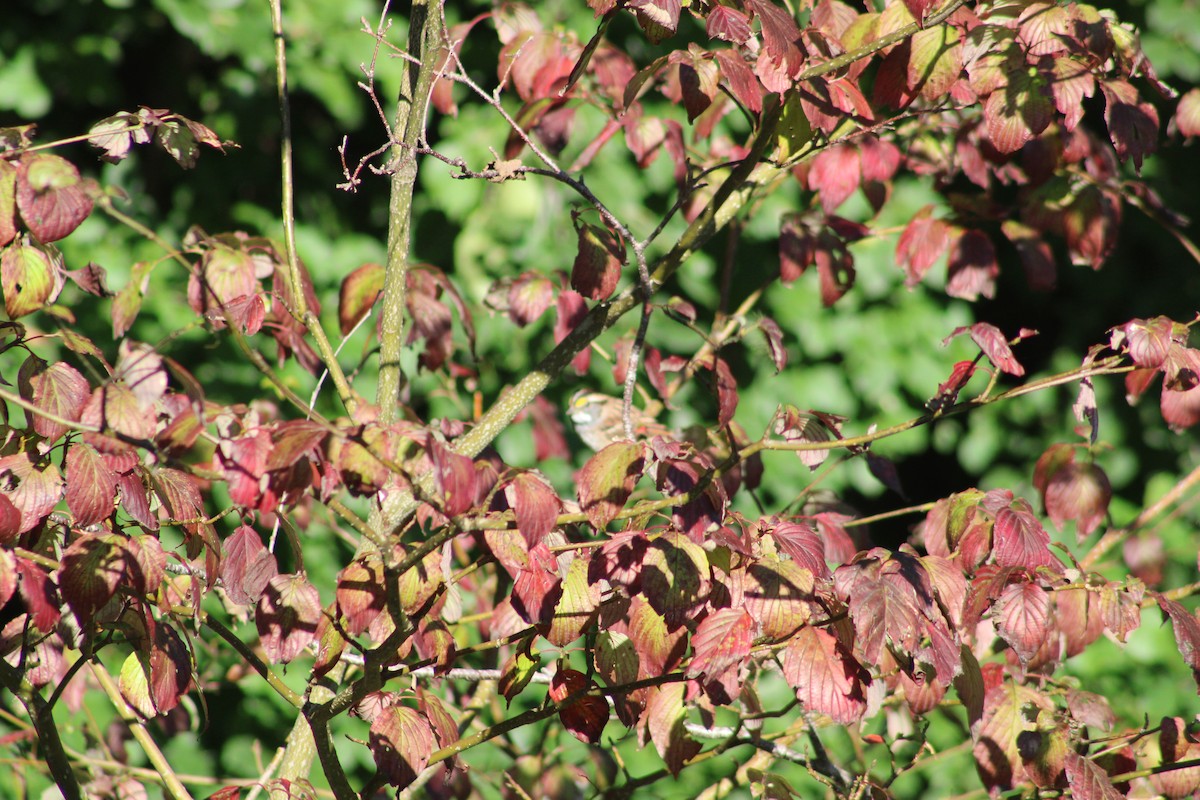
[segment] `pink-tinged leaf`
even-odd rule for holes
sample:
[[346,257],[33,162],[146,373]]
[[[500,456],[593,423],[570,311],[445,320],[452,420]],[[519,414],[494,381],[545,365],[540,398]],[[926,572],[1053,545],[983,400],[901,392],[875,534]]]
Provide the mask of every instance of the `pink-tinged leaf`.
[[618,442],[607,446],[590,459],[580,471],[577,481],[580,506],[593,526],[602,531],[624,506],[643,472],[645,461],[643,445],[629,442]]
[[687,711],[684,705],[686,686],[682,683],[671,683],[651,690],[644,717],[650,736],[660,756],[673,775],[678,776],[687,761],[700,752],[700,744],[692,740],[686,732]]
[[1063,214],[1062,221],[1065,236],[1073,263],[1087,265],[1097,270],[1113,251],[1116,243],[1116,233],[1122,217],[1122,198],[1115,192],[1095,186],[1086,186],[1078,191],[1073,202]]
[[[559,344],[582,323],[587,314],[587,307],[583,296],[572,290],[564,290],[559,293],[557,303],[557,315],[554,330],[555,343]],[[572,366],[577,374],[582,375],[586,373],[590,362],[591,349],[584,345],[581,350],[572,361]]]
[[1121,161],[1131,159],[1136,169],[1140,170],[1144,156],[1156,149],[1159,121],[1157,111],[1152,104],[1141,101],[1136,89],[1127,81],[1120,79],[1101,81],[1101,89],[1106,101],[1105,119],[1112,142]]
[[1069,57],[1055,57],[1052,66],[1053,77],[1050,86],[1057,110],[1063,115],[1063,126],[1068,131],[1073,131],[1082,119],[1084,112],[1084,101],[1095,94],[1095,81],[1090,67]]
[[62,602],[59,597],[58,589],[55,583],[43,568],[21,557],[16,558],[16,569],[19,576],[19,592],[26,605],[35,627],[43,633],[51,633],[61,616]]
[[525,273],[512,281],[507,294],[508,314],[515,324],[521,327],[528,325],[537,319],[554,303],[555,297],[554,284],[546,277],[532,273]]
[[676,51],[669,55],[669,63],[678,64],[678,73],[679,89],[690,124],[710,107],[717,93],[720,74],[719,67],[712,57],[692,43],[687,51]]
[[340,287],[338,312],[339,330],[344,337],[370,312],[383,288],[384,269],[380,264],[368,263],[357,268],[344,278]]
[[1055,525],[1060,527],[1066,520],[1075,520],[1077,524],[1077,534],[1080,541],[1091,533],[1104,521],[1112,495],[1112,488],[1104,471],[1095,464],[1072,462],[1054,473],[1047,483],[1043,498],[1046,512]]
[[714,355],[711,363],[705,365],[712,370],[718,404],[718,424],[723,427],[728,425],[732,421],[738,402],[737,384],[731,369],[726,361]]
[[504,491],[510,507],[514,510],[518,527],[530,548],[545,539],[555,525],[557,515],[561,509],[561,502],[554,490],[541,475],[530,472],[521,472],[505,486]]
[[865,683],[869,678],[861,666],[834,636],[821,629],[806,626],[799,631],[785,650],[783,662],[783,675],[805,708],[818,714],[828,714],[837,724],[852,725],[860,721],[866,710]]
[[901,162],[901,152],[894,144],[880,140],[873,136],[867,136],[857,141],[861,157],[861,166],[863,181],[884,182],[890,180],[895,174]]
[[123,545],[126,551],[126,575],[134,592],[138,594],[152,596],[156,595],[166,575],[167,556],[158,538],[152,535],[140,534],[131,536],[123,540]]
[[800,566],[810,571],[813,575],[824,578],[830,575],[825,556],[825,547],[817,533],[809,524],[798,522],[781,522],[768,532],[774,538],[780,550]]
[[[64,362],[57,362],[50,365],[35,356],[30,356],[22,366],[18,378],[21,395],[39,409],[63,419],[74,422],[79,420],[90,393],[88,382],[77,370]],[[55,442],[69,431],[68,425],[35,414],[32,419],[32,428],[49,442]]]
[[759,329],[763,334],[777,374],[786,367],[788,358],[783,339],[783,332],[779,325],[772,319],[768,317],[763,317],[758,324]]
[[902,485],[896,464],[890,459],[871,452],[867,452],[866,459],[870,473],[881,483],[891,491],[903,499],[908,499]]
[[1165,615],[1170,618],[1179,650],[1186,664],[1192,671],[1195,679],[1200,685],[1200,622],[1195,615],[1179,603],[1159,594],[1154,596]]
[[1078,800],[1122,800],[1127,796],[1115,788],[1106,772],[1092,760],[1069,750],[1065,755],[1065,770],[1067,782],[1070,788],[1072,797]]
[[708,600],[711,586],[709,561],[705,549],[683,534],[670,533],[651,542],[642,567],[641,593],[653,609],[663,615],[668,626],[673,629],[695,615],[696,609]]
[[995,563],[1002,567],[1012,566],[1033,569],[1044,566],[1057,571],[1061,571],[1061,564],[1049,550],[1050,537],[1024,501],[1020,501],[1011,507],[1001,509],[996,515],[993,532],[994,540],[993,546]]
[[1179,432],[1200,422],[1200,384],[1197,380],[1200,375],[1200,350],[1188,348],[1179,348],[1175,357],[1172,372],[1164,374],[1163,389],[1160,396],[1160,406],[1162,415],[1172,430]]
[[125,554],[120,537],[113,535],[93,535],[85,534],[78,537],[64,553],[58,580],[60,591],[80,621],[90,621],[96,612],[110,600],[126,575]]
[[10,319],[15,319],[42,309],[57,298],[63,284],[60,256],[53,256],[41,247],[34,245],[28,245],[18,241],[6,248],[0,256],[0,283],[3,287],[5,308]]
[[629,0],[628,7],[633,10],[640,26],[652,43],[656,44],[673,35],[677,31],[681,8],[681,0]]
[[946,291],[950,296],[973,301],[978,300],[980,295],[990,298],[995,294],[995,279],[1000,273],[993,244],[989,236],[981,231],[972,229],[966,231],[956,240],[951,248],[947,264],[948,276]]
[[0,458],[0,491],[20,513],[20,521],[16,533],[23,533],[32,529],[51,512],[63,496],[63,480],[56,466],[50,462],[35,464],[28,453],[21,452]]
[[39,241],[46,243],[62,239],[78,227],[92,211],[93,202],[75,166],[59,156],[43,153],[22,155],[17,164],[16,202],[22,218],[29,230]]
[[368,555],[355,560],[346,566],[338,575],[336,598],[338,610],[344,618],[346,631],[353,637],[365,631],[386,606],[386,593],[383,566],[378,556]]
[[717,5],[712,8],[706,19],[706,34],[711,38],[724,40],[734,44],[745,44],[751,36],[751,30],[748,16],[740,10],[726,6]]
[[1179,101],[1173,121],[1176,130],[1186,138],[1190,139],[1200,135],[1200,89],[1192,89],[1183,95]]
[[619,280],[622,266],[625,262],[625,246],[618,234],[605,227],[582,223],[577,226],[578,248],[571,275],[571,287],[583,296],[593,300],[604,300],[611,296]]
[[75,519],[75,525],[86,527],[100,522],[112,514],[115,509],[116,487],[116,477],[93,448],[82,442],[76,442],[68,451],[66,471],[66,498],[68,507]]
[[321,608],[318,591],[302,574],[279,574],[270,580],[256,608],[255,620],[265,653],[272,663],[288,663],[297,657],[315,638],[317,626],[321,616]]
[[[1149,775],[1151,786],[1158,792],[1168,798],[1192,797],[1200,786],[1200,767],[1178,767],[1176,762],[1193,760],[1200,755],[1200,747],[1194,734],[1189,732],[1187,722],[1181,717],[1163,717],[1160,723],[1157,742],[1162,765],[1172,768]],[[1153,759],[1153,739],[1146,749],[1150,766],[1158,766]]]
[[15,558],[7,549],[0,549],[0,607],[4,606],[15,593],[19,582],[19,575]]
[[1026,712],[1053,711],[1053,704],[1051,700],[1033,688],[1006,682],[987,691],[982,720],[974,735],[975,741],[974,752],[977,769],[984,786],[990,791],[1007,791],[1026,779],[1016,739],[1027,729]]
[[559,710],[559,718],[565,729],[578,739],[586,744],[598,744],[604,728],[608,721],[610,713],[608,704],[602,696],[589,694],[578,696],[589,689],[591,683],[585,674],[575,670],[561,669],[554,675],[549,688],[549,697],[556,703],[561,704],[570,697],[576,697],[571,703]]
[[760,23],[766,52],[774,61],[799,64],[802,56],[798,46],[800,32],[790,13],[785,9],[767,0],[750,0],[749,5]]
[[694,654],[687,673],[689,677],[705,676],[709,680],[719,680],[728,671],[739,667],[749,656],[753,635],[754,621],[744,608],[726,608],[716,610],[704,618],[693,635],[691,642]]
[[977,323],[965,328],[957,328],[948,339],[968,330],[971,338],[994,365],[1003,372],[1017,376],[1025,375],[1025,370],[1015,358],[1006,338],[1000,330],[994,326],[987,323]]
[[373,720],[370,731],[370,749],[378,769],[390,785],[400,788],[408,786],[423,772],[434,749],[435,739],[433,728],[420,712],[397,703],[385,707]]
[[907,274],[906,285],[911,288],[919,283],[923,277],[948,248],[948,227],[945,222],[932,217],[933,206],[925,206],[910,221],[901,235],[897,245],[896,259],[899,264],[904,266]]
[[206,250],[199,266],[189,280],[188,297],[194,311],[203,314],[216,309],[217,319],[221,318],[220,309],[229,302],[256,292],[260,286],[256,274],[257,266],[253,257],[249,252],[222,245],[216,245]]
[[[787,405],[781,407],[776,415],[774,427],[776,433],[788,441],[814,445],[833,441],[841,438],[840,429],[842,418],[816,411],[803,412],[793,406]],[[831,448],[815,448],[810,450],[800,449],[795,451],[800,460],[812,470],[820,466],[828,456]]]
[[937,4],[935,0],[904,0],[904,5],[915,20],[919,21],[923,21],[928,12]]
[[120,112],[96,123],[89,130],[88,143],[104,151],[100,158],[111,163],[117,163],[125,158],[132,146],[134,131],[130,129],[139,124],[137,116],[128,112]]
[[808,176],[808,186],[818,192],[823,208],[828,215],[842,204],[858,187],[862,179],[861,170],[861,158],[858,148],[846,145],[840,145],[822,151],[813,159]]
[[1038,585],[1031,583],[1010,584],[1001,594],[995,606],[997,629],[1003,639],[1008,642],[1022,663],[1029,663],[1047,637],[1051,604],[1049,594]]
[[1175,324],[1170,318],[1159,316],[1151,319],[1133,319],[1119,329],[1120,338],[1115,331],[1111,338],[1114,349],[1118,349],[1123,345],[1136,365],[1145,368],[1157,368],[1163,365],[1171,349]]

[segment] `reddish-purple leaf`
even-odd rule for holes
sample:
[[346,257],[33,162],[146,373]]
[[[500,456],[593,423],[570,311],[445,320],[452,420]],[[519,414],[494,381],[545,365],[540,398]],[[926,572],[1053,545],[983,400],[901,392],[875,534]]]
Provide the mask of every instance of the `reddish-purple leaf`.
[[739,102],[752,114],[761,113],[763,89],[752,69],[743,59],[741,53],[735,50],[719,50],[714,54],[723,79],[730,93]]
[[555,525],[557,515],[561,509],[561,502],[554,490],[544,478],[534,472],[520,472],[505,486],[504,491],[509,505],[514,511],[518,527],[530,548],[545,539]]
[[779,325],[772,319],[768,317],[762,317],[758,323],[759,330],[763,333],[773,363],[777,374],[786,367],[788,358],[786,348],[783,341],[783,332]]
[[26,605],[35,627],[43,633],[51,633],[61,616],[62,601],[60,600],[57,586],[46,571],[36,564],[18,556],[16,562],[16,570],[20,577],[19,592]]
[[336,594],[337,607],[345,621],[346,632],[353,636],[361,634],[386,607],[386,591],[384,583],[383,566],[378,556],[367,555],[351,562],[339,573]]
[[951,248],[947,265],[948,277],[946,292],[951,296],[974,301],[981,295],[988,298],[994,297],[995,279],[1000,273],[993,244],[989,236],[978,230],[971,229],[966,231],[956,240]]
[[[22,366],[18,378],[21,394],[39,409],[63,419],[74,422],[79,420],[90,393],[88,382],[78,371],[64,362],[49,364],[32,355]],[[32,428],[49,442],[55,442],[68,432],[69,428],[66,424],[34,414],[32,421]]]
[[440,441],[435,439],[431,443],[429,449],[430,458],[433,463],[435,481],[442,498],[442,506],[439,510],[448,517],[455,517],[467,511],[474,504],[476,495],[476,473],[473,462],[469,457],[458,454]]
[[3,607],[16,592],[19,579],[15,557],[6,549],[0,549],[0,607]]
[[859,150],[855,147],[847,145],[840,145],[822,151],[813,159],[808,176],[808,186],[818,192],[822,206],[827,214],[831,213],[845,201],[858,187],[861,181],[861,162]]
[[264,650],[269,660],[274,663],[287,663],[293,660],[315,639],[317,626],[321,616],[321,607],[317,589],[301,574],[279,574],[270,580],[257,605],[255,619]]
[[628,442],[618,442],[607,446],[591,458],[580,471],[577,481],[577,487],[580,506],[593,526],[602,531],[624,506],[642,473],[645,463],[643,444]]
[[751,30],[748,16],[741,11],[727,6],[715,5],[709,13],[706,19],[706,31],[709,38],[721,39],[734,44],[745,44],[751,36]]
[[155,625],[154,637],[149,658],[150,695],[158,714],[165,714],[177,706],[182,696],[190,687],[192,680],[192,658],[182,638],[172,627],[166,624]]
[[340,289],[338,311],[339,329],[344,337],[370,312],[383,288],[384,269],[380,264],[368,263],[355,269],[343,279]]
[[17,533],[23,533],[32,529],[52,511],[63,495],[63,480],[56,466],[50,462],[34,464],[27,452],[20,452],[0,458],[0,491],[21,514]]
[[768,531],[775,540],[780,550],[790,556],[792,560],[816,576],[824,578],[830,575],[825,556],[825,547],[820,537],[810,525],[800,522],[781,522]]
[[[776,415],[774,428],[776,433],[788,441],[814,445],[833,441],[840,438],[840,426],[843,419],[834,415],[813,411],[804,412],[791,405],[785,405],[780,408]],[[800,449],[795,451],[800,460],[813,471],[824,462],[832,448],[815,448],[810,450]]]
[[1179,603],[1159,594],[1155,598],[1163,612],[1172,622],[1177,644],[1186,664],[1190,667],[1198,684],[1200,684],[1200,622],[1195,615]]
[[1040,566],[1046,566],[1056,571],[1061,570],[1061,564],[1049,551],[1049,535],[1023,500],[1011,507],[1002,509],[997,513],[993,530],[995,563],[1002,567],[1014,566],[1035,569]]
[[800,630],[785,650],[783,662],[783,676],[793,688],[805,708],[816,713],[827,714],[838,724],[847,725],[857,724],[866,711],[865,682],[869,680],[861,666],[836,638],[822,629],[806,626]]
[[971,339],[975,342],[994,365],[1003,372],[1017,376],[1025,375],[1025,370],[1016,360],[1006,338],[998,328],[988,323],[977,323],[968,327],[958,328],[948,337],[946,341],[962,332],[969,331]]
[[370,732],[370,748],[376,765],[389,784],[398,788],[407,787],[423,772],[434,749],[435,741],[433,729],[423,715],[414,709],[395,703],[381,710],[372,722]]
[[1180,347],[1176,361],[1175,379],[1169,374],[1165,374],[1163,388],[1160,398],[1160,408],[1164,419],[1173,430],[1178,432],[1200,423],[1200,381],[1196,381],[1200,373],[1200,350]]
[[1101,81],[1101,89],[1105,99],[1105,121],[1118,156],[1122,160],[1131,159],[1136,169],[1140,170],[1144,156],[1153,151],[1156,146],[1159,122],[1157,110],[1152,104],[1141,101],[1137,91],[1131,84],[1121,78]]
[[628,7],[633,10],[639,24],[651,42],[657,44],[675,33],[677,29],[681,10],[681,0],[629,0]]
[[110,600],[126,575],[125,560],[126,552],[119,537],[111,534],[103,535],[84,534],[78,537],[64,553],[58,580],[61,593],[80,621],[90,621],[94,614]]
[[46,243],[62,239],[78,227],[91,212],[93,203],[76,167],[64,158],[46,153],[22,155],[17,164],[16,202],[22,218],[28,228],[39,241]]
[[68,507],[75,519],[75,525],[86,527],[100,522],[112,514],[115,508],[116,488],[116,477],[93,448],[85,443],[79,442],[71,446],[67,457],[66,478],[66,499]]
[[[583,296],[572,290],[564,290],[559,293],[557,301],[557,315],[554,330],[555,343],[559,345],[583,320],[587,314],[587,307]],[[572,366],[578,375],[585,374],[590,363],[591,350],[586,346],[582,346],[580,351],[572,361]]]
[[1047,483],[1043,496],[1046,513],[1057,526],[1068,520],[1075,520],[1077,524],[1077,534],[1080,541],[1091,533],[1104,521],[1112,494],[1112,489],[1104,470],[1092,463],[1072,462],[1054,472]]
[[1001,594],[995,605],[996,620],[998,632],[1017,654],[1022,663],[1030,662],[1047,637],[1051,604],[1049,594],[1038,585],[1031,583],[1018,583],[1009,585]]
[[834,574],[835,587],[840,598],[848,603],[856,634],[855,647],[867,663],[879,663],[885,645],[891,644],[904,653],[912,653],[919,643],[920,629],[918,624],[923,605],[932,605],[933,599],[928,579],[915,561],[890,558],[881,562],[884,552],[877,550],[871,551],[873,557],[862,558],[838,568]]
[[568,732],[586,744],[597,744],[609,717],[609,706],[603,697],[596,695],[578,696],[589,690],[590,682],[584,673],[570,669],[560,669],[554,674],[549,689],[550,699],[560,705],[570,697],[576,698],[568,705],[560,709],[559,718]]
[[582,295],[593,300],[604,300],[611,296],[619,280],[622,266],[625,262],[625,246],[619,235],[608,228],[583,223],[577,224],[578,248],[571,275],[571,287]]
[[1070,788],[1072,797],[1078,800],[1122,800],[1126,795],[1115,788],[1106,772],[1092,760],[1075,752],[1068,750],[1065,755],[1065,770],[1067,782]]
[[687,673],[691,677],[705,676],[709,680],[720,680],[724,673],[740,666],[749,655],[754,625],[754,621],[744,608],[723,608],[715,611],[706,616],[693,635],[691,642],[694,654]]

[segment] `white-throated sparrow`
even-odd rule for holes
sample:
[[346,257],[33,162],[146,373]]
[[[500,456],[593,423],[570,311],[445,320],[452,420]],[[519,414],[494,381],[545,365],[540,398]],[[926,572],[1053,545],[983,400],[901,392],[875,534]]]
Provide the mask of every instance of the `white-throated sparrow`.
[[[626,441],[623,420],[623,400],[596,392],[581,390],[571,398],[568,413],[580,438],[590,447],[597,451],[614,442]],[[648,438],[656,435],[671,436],[669,429],[644,410],[634,407],[632,420],[635,436],[639,438]]]

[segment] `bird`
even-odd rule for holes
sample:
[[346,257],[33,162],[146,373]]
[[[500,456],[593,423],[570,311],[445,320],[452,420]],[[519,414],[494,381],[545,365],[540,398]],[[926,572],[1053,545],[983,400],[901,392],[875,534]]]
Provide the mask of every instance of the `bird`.
[[[624,400],[598,392],[581,390],[572,397],[568,409],[568,413],[580,438],[592,449],[598,451],[615,442],[627,441],[623,418]],[[632,410],[632,424],[635,437],[639,439],[657,436],[674,438],[669,428],[656,420],[652,414],[635,406]]]

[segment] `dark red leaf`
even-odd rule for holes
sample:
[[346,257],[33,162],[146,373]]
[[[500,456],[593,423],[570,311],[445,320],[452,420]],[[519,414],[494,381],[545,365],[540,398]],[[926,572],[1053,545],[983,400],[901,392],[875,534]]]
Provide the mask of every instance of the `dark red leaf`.
[[[560,344],[583,320],[587,314],[587,307],[583,296],[572,290],[564,290],[559,293],[557,301],[557,314],[554,331],[555,344]],[[572,361],[572,366],[578,375],[586,374],[590,361],[591,349],[584,346]]]
[[456,453],[440,441],[435,439],[430,443],[429,454],[434,467],[434,475],[443,503],[440,511],[448,517],[455,517],[467,511],[474,504],[476,493],[476,473],[473,462],[470,458]]
[[816,532],[810,525],[799,522],[781,522],[769,530],[770,535],[774,538],[779,548],[795,562],[815,575],[824,578],[830,575],[826,562],[824,544]]
[[973,301],[981,295],[988,298],[994,297],[995,279],[1000,273],[993,244],[988,234],[972,229],[966,231],[956,240],[951,248],[947,266],[948,270],[947,295]]
[[1002,592],[995,605],[995,609],[998,632],[1010,645],[1023,663],[1028,663],[1045,641],[1049,628],[1051,602],[1049,594],[1038,585],[1031,583],[1011,584]]
[[709,38],[721,39],[736,44],[745,44],[749,39],[751,35],[749,20],[746,14],[739,10],[727,6],[715,5],[709,13],[706,19],[706,31]]
[[82,442],[78,442],[70,447],[67,459],[66,482],[67,487],[66,496],[68,507],[75,519],[75,524],[84,527],[96,524],[110,516],[115,509],[116,487],[116,477],[93,448]]
[[561,509],[561,502],[554,490],[544,478],[533,472],[521,472],[506,485],[504,490],[510,507],[514,510],[518,527],[530,548],[543,541],[555,525],[557,515]]
[[1172,622],[1177,644],[1186,664],[1190,667],[1198,684],[1200,684],[1200,622],[1195,615],[1180,604],[1162,595],[1155,595],[1155,599],[1164,613]]
[[1110,136],[1118,156],[1121,160],[1131,159],[1139,171],[1144,157],[1156,148],[1159,122],[1157,111],[1152,104],[1141,101],[1136,89],[1127,81],[1119,79],[1101,81],[1101,89],[1105,98],[1105,119]]
[[571,287],[585,297],[595,300],[604,300],[611,296],[619,280],[622,266],[625,262],[625,247],[619,235],[608,228],[582,223],[577,226],[578,248],[571,275]]
[[61,616],[62,602],[59,598],[58,589],[51,577],[39,566],[18,556],[16,560],[16,569],[20,579],[19,588],[21,597],[25,603],[35,627],[43,633],[51,633]]
[[994,551],[995,563],[1002,567],[1021,567],[1029,569],[1045,566],[1057,571],[1061,570],[1061,564],[1049,550],[1049,535],[1023,500],[1011,507],[1001,509],[995,517],[994,532]]

